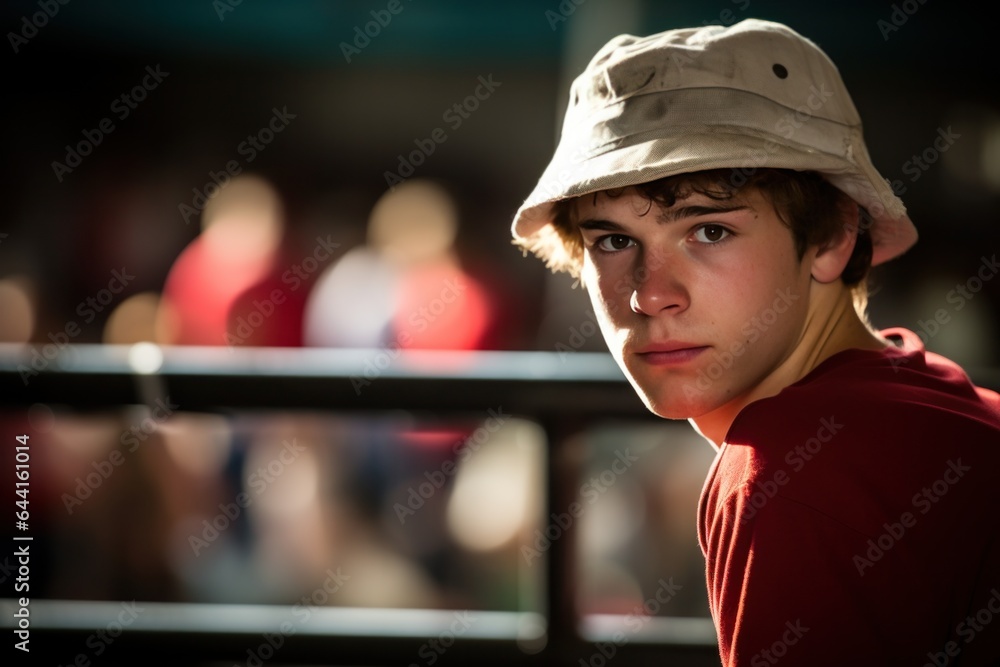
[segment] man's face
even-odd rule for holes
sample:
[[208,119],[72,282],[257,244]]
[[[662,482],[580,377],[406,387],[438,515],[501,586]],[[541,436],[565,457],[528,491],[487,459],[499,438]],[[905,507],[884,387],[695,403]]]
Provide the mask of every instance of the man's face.
[[614,199],[603,194],[582,197],[576,202],[573,219],[582,234],[585,251],[582,275],[610,351],[650,410],[666,418],[697,418],[748,396],[793,352],[805,325],[810,279],[809,261],[799,261],[790,229],[781,222],[772,206],[758,191],[748,188],[737,197],[720,201],[695,193],[665,210],[630,188]]

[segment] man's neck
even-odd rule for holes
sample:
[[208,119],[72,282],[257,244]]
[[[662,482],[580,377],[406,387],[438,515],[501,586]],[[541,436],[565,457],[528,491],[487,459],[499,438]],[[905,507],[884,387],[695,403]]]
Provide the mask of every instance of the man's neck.
[[810,298],[808,314],[798,343],[792,352],[760,383],[751,390],[710,412],[690,420],[693,426],[718,449],[722,444],[736,416],[751,402],[778,394],[784,388],[800,380],[830,356],[848,349],[880,350],[888,344],[863,322],[855,309],[850,289],[839,283],[824,284],[813,281],[810,287]]

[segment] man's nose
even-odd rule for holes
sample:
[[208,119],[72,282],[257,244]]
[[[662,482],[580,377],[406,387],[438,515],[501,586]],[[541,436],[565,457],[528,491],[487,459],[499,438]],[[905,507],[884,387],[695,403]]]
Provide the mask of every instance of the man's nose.
[[643,255],[642,262],[635,270],[633,277],[633,289],[630,299],[630,306],[634,313],[654,316],[664,311],[683,312],[689,305],[689,294],[679,273],[677,263],[668,261],[667,257],[649,253]]

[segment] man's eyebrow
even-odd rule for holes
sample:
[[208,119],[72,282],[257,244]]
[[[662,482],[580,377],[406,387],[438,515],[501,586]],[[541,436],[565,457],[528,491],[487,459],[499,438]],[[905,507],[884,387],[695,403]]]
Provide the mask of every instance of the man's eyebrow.
[[[751,209],[748,205],[723,206],[689,205],[678,208],[662,211],[657,214],[657,221],[666,223],[689,217],[693,217],[718,214]],[[617,232],[626,232],[627,228],[616,222],[604,219],[588,219],[581,220],[577,224],[578,229]]]
[[751,209],[746,205],[723,206],[689,205],[674,209],[668,209],[659,213],[658,219],[663,222],[672,222],[684,218],[718,214]]
[[625,232],[626,228],[618,223],[603,219],[585,219],[578,222],[577,227],[580,229],[619,232]]

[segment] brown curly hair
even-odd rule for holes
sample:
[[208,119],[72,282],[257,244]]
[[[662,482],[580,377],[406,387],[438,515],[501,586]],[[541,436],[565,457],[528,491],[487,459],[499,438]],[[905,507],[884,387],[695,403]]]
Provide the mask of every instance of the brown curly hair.
[[[748,188],[757,188],[773,206],[779,218],[792,232],[799,259],[803,257],[808,246],[826,244],[844,228],[844,206],[853,200],[815,172],[769,168],[752,170],[720,169],[671,176],[632,187],[652,203],[666,209],[694,193],[719,201],[733,199]],[[554,204],[553,224],[562,243],[568,246],[566,255],[572,259],[567,265],[553,266],[554,270],[568,272],[576,276],[582,266],[583,254],[582,240],[572,221],[573,208],[578,197],[559,201]],[[866,233],[871,223],[866,211],[860,207],[857,225],[859,236],[851,257],[841,277],[845,285],[855,286],[866,277],[871,266],[872,248],[870,236]],[[629,188],[620,188],[587,195],[595,197],[599,194],[614,198],[623,195]],[[544,258],[541,248],[533,251]]]
[[[632,186],[652,204],[666,209],[695,192],[716,200],[729,200],[752,188],[758,189],[772,205],[781,221],[790,228],[800,261],[809,245],[823,245],[832,240],[848,226],[856,228],[858,236],[851,256],[841,276],[842,282],[852,289],[860,314],[864,311],[867,299],[867,279],[871,266],[873,248],[869,231],[872,221],[868,212],[816,172],[772,168],[718,169],[676,175]],[[583,262],[583,242],[572,218],[576,197],[555,202],[553,213],[554,235],[550,234],[548,240],[526,239],[518,244],[540,257],[555,271],[565,271],[578,278]],[[621,188],[588,195],[596,198],[600,194],[611,197],[622,196],[629,188]],[[858,218],[850,219],[856,209]]]

